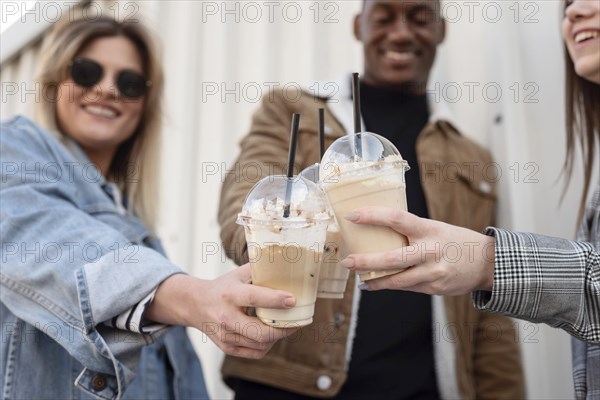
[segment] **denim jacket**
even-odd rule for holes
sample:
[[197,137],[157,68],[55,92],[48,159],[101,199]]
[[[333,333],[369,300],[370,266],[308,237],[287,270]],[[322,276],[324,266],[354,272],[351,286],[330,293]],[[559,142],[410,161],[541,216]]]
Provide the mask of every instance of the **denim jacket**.
[[207,398],[201,366],[183,327],[165,327],[152,334],[141,334],[117,330],[103,323],[131,308],[167,278],[182,271],[166,259],[160,243],[134,215],[117,206],[105,189],[106,183],[78,146],[70,151],[49,133],[25,118],[16,117],[2,122],[0,130],[0,239],[1,243],[0,296],[1,343],[0,348],[0,388],[3,399],[126,399]]

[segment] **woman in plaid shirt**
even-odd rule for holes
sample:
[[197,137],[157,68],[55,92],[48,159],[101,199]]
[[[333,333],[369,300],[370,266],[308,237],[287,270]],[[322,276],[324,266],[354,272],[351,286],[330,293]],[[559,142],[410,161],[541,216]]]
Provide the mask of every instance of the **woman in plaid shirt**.
[[474,305],[478,308],[536,322],[542,322],[565,330],[573,336],[573,356],[575,391],[578,399],[600,399],[600,184],[591,201],[584,209],[585,200],[590,186],[597,137],[600,133],[600,0],[566,0],[562,28],[563,38],[570,57],[566,57],[567,85],[567,158],[565,168],[569,176],[572,172],[575,143],[580,143],[584,157],[585,184],[580,215],[581,224],[576,241],[525,233],[518,233],[490,227],[483,234],[435,221],[422,219],[403,211],[381,208],[364,208],[347,215],[347,219],[356,223],[388,226],[408,237],[412,245],[389,252],[353,255],[341,262],[344,267],[360,272],[377,269],[407,268],[403,272],[363,283],[364,290],[397,289],[442,295],[457,295],[473,292]]

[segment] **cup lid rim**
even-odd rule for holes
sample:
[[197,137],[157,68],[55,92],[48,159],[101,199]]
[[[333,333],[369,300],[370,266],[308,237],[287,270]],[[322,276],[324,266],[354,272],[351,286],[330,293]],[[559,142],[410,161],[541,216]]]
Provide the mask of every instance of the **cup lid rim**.
[[286,219],[281,216],[281,219],[269,218],[257,218],[239,212],[236,222],[238,225],[247,226],[255,225],[260,226],[265,226],[271,224],[277,226],[304,226],[313,225],[330,224],[332,220],[331,216],[327,215],[327,216],[311,218],[310,219],[304,218],[303,219],[295,218]]
[[[407,161],[402,159],[402,160],[387,161],[383,160],[375,161],[364,161],[367,163],[372,163],[371,165],[367,165],[357,168],[350,169],[346,171],[338,173],[336,176],[339,178],[340,177],[360,175],[360,173],[373,167],[373,163],[374,164],[388,165],[387,166],[386,170],[396,165],[401,164],[403,168],[404,172],[409,171],[410,167]],[[332,182],[321,181],[320,184],[325,185],[331,184]]]

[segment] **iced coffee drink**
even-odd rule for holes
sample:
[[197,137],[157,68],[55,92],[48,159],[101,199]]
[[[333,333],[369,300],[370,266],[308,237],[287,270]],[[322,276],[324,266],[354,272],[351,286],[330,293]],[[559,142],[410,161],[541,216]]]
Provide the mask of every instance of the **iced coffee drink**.
[[[387,227],[370,225],[359,225],[346,220],[344,216],[358,208],[369,206],[381,206],[407,210],[404,173],[409,168],[393,144],[381,136],[370,133],[360,133],[359,137],[361,148],[361,156],[357,157],[355,149],[355,136],[348,136],[338,139],[327,151],[321,164],[321,185],[325,191],[340,228],[348,253],[368,253],[392,250],[407,245],[407,238]],[[364,281],[399,272],[399,270],[372,272],[360,274],[360,278]]]
[[319,298],[342,299],[345,292],[349,275],[349,270],[340,266],[339,263],[347,254],[344,250],[342,237],[337,224],[331,224],[327,232],[325,247],[319,277],[317,296]]
[[239,215],[237,222],[245,227],[247,245],[253,284],[290,292],[296,297],[296,307],[287,310],[260,308],[256,309],[257,316],[266,324],[276,327],[288,327],[309,325],[312,321],[316,297],[319,273],[330,217],[325,196],[315,184],[300,177],[293,178],[292,187],[292,194],[289,206],[289,216],[284,218],[286,185],[288,178],[284,176],[270,176],[257,183],[248,196],[243,209]]
[[[339,266],[339,262],[347,255],[343,244],[343,240],[337,224],[335,221],[328,226],[324,251],[319,276],[317,295],[318,298],[343,299],[349,275],[349,270]],[[309,166],[299,174],[303,177],[315,183],[319,182],[319,163]]]

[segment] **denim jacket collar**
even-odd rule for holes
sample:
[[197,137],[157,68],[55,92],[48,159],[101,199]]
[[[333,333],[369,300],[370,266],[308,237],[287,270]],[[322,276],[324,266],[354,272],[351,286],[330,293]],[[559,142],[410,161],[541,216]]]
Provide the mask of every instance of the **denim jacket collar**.
[[[95,177],[94,181],[108,194],[113,201],[120,215],[127,215],[127,203],[125,198],[124,198],[120,189],[115,183],[107,181],[105,177],[98,170],[97,178]],[[95,166],[81,147],[76,141],[69,137],[65,136],[63,142],[67,148],[78,162],[83,166],[93,165]],[[145,228],[143,233],[147,233]]]
[[[84,151],[78,143],[73,139],[65,135],[61,135],[62,142],[67,148],[78,162],[83,166],[94,165],[94,168],[97,168],[92,162]],[[96,183],[98,183],[102,187],[107,183],[106,179],[100,171],[98,171],[97,178],[95,178]]]

